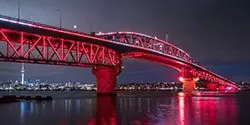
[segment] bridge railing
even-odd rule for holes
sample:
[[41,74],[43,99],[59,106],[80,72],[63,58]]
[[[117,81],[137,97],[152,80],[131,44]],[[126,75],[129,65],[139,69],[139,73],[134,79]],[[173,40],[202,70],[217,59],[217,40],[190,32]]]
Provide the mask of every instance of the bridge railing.
[[33,25],[45,27],[53,29],[66,31],[76,33],[87,35],[91,35],[83,32],[81,32],[77,31],[64,28],[62,28],[54,26],[49,25],[36,22],[23,19],[19,19],[17,18],[4,15],[0,15],[0,19],[5,19],[6,21],[20,23],[24,23]]

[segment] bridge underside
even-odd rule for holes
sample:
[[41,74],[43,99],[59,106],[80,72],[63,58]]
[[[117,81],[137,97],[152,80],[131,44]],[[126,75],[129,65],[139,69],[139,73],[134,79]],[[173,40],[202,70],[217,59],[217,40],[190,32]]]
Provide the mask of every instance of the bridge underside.
[[[183,85],[183,91],[189,92],[191,91],[195,91],[196,89],[196,82],[200,80],[203,80],[198,77],[198,76],[202,76],[199,74],[197,76],[197,69],[195,69],[189,65],[186,64],[173,58],[166,58],[162,56],[159,56],[154,54],[142,52],[131,52],[123,54],[122,53],[122,57],[123,59],[130,58],[135,58],[149,61],[154,62],[161,65],[169,67],[174,69],[180,73],[180,77],[179,79],[180,81]],[[210,81],[211,79],[209,78],[210,76],[207,77],[202,77],[207,81],[207,87],[206,87],[208,91],[221,91],[236,92],[238,89],[234,87],[231,87],[230,90],[225,89],[231,85],[225,85]]]

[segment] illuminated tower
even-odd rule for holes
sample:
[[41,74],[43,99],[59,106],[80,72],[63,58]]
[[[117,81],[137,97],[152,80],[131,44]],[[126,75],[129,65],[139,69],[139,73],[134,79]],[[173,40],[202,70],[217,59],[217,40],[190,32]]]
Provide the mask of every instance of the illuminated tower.
[[21,78],[21,83],[23,86],[24,82],[24,71],[25,73],[24,67],[24,63],[22,63],[21,74],[22,80]]

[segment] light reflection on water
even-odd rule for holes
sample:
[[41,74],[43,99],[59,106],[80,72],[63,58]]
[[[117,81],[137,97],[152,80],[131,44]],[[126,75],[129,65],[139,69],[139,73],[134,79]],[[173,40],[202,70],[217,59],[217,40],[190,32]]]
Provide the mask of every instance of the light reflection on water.
[[14,103],[4,104],[0,104],[0,117],[1,125],[121,125],[193,125],[236,125],[244,122],[238,121],[239,109],[238,104],[239,98],[235,96],[225,97],[195,97],[179,96],[167,92],[158,96],[157,92],[153,92],[148,96],[144,96],[140,94],[134,96],[130,95],[126,96],[120,95],[116,97],[107,97],[103,96],[99,97],[74,97],[65,99],[61,98],[57,98],[52,101],[44,101],[40,102],[36,101],[25,101]]

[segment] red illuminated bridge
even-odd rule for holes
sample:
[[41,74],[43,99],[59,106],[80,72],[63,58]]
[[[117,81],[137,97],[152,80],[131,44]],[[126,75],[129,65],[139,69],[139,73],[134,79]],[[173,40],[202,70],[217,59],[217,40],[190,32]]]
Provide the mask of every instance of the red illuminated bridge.
[[93,68],[92,72],[96,76],[97,82],[97,93],[109,94],[114,92],[117,76],[121,71],[121,64],[123,59],[130,58],[141,59],[150,61],[176,69],[180,74],[179,80],[183,83],[183,87],[184,91],[191,91],[195,90],[195,83],[199,80],[206,81],[207,89],[215,91],[215,90],[222,91],[235,92],[239,90],[239,86],[233,82],[202,67],[194,63],[191,57],[183,50],[165,41],[143,34],[132,32],[121,32],[99,33],[90,35],[50,26],[3,16],[0,16],[0,61],[31,63],[44,64],[63,65],[70,66],[89,67]]

